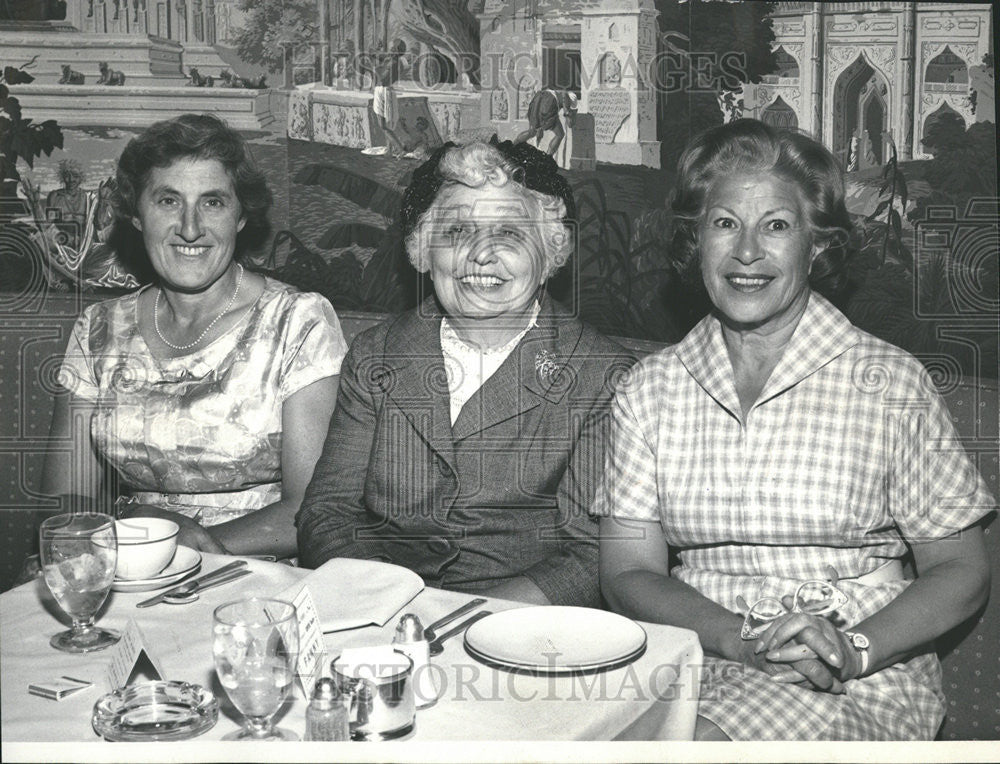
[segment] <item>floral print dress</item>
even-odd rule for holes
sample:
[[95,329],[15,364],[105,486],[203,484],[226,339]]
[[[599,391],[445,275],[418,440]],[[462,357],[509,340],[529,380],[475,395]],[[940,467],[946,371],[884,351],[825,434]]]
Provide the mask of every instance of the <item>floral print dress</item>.
[[281,499],[282,404],[290,395],[320,379],[338,374],[347,346],[335,311],[325,298],[313,293],[300,293],[287,285],[267,277],[262,295],[244,317],[222,337],[188,354],[168,359],[154,357],[138,329],[137,312],[140,291],[88,307],[75,325],[60,372],[60,383],[77,397],[96,405],[90,424],[92,441],[98,453],[115,468],[124,490],[137,501],[184,514],[205,525],[215,525],[244,515]]

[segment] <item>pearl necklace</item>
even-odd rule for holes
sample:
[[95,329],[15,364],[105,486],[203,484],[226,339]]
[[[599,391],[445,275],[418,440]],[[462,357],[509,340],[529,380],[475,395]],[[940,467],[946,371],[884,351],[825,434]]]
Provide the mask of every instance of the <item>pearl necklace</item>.
[[223,310],[209,323],[198,337],[193,341],[184,345],[178,345],[171,342],[166,338],[159,327],[158,316],[158,310],[159,298],[163,290],[160,288],[154,301],[154,328],[160,340],[166,345],[175,350],[187,350],[192,348],[199,344],[213,327],[232,307],[239,291],[244,273],[244,269],[241,264],[237,263],[239,270],[239,274],[237,278],[236,287],[231,298]]

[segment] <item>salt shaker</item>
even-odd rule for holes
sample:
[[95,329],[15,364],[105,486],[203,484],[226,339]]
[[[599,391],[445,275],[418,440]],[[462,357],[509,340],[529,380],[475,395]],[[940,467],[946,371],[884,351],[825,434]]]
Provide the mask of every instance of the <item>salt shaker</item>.
[[306,710],[306,728],[305,741],[346,741],[351,739],[349,725],[349,712],[338,687],[332,679],[324,677],[318,680],[310,703]]
[[430,663],[429,643],[424,636],[423,627],[417,615],[408,613],[402,616],[396,630],[393,642],[397,649],[409,657],[413,664],[413,678],[416,709],[422,709],[432,705],[438,700],[438,692]]

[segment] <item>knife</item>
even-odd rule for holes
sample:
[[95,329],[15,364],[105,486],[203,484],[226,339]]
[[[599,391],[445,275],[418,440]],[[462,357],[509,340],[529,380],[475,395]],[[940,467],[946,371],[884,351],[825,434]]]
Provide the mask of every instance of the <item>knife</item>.
[[205,584],[209,583],[221,577],[225,577],[233,571],[244,567],[248,564],[246,560],[237,560],[210,573],[183,583],[142,602],[137,603],[136,608],[142,608],[161,603],[167,595],[180,593],[185,594],[196,592]]
[[482,605],[488,601],[484,598],[475,598],[464,605],[440,618],[428,626],[424,630],[424,638],[432,642],[437,637],[436,630]]

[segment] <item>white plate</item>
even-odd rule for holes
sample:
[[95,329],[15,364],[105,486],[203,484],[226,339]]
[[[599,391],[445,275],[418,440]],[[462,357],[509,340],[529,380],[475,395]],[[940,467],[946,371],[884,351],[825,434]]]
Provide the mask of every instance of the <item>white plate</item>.
[[647,638],[645,631],[639,624],[621,615],[590,608],[563,606],[538,606],[502,611],[479,620],[466,631],[464,639],[466,648],[473,657],[505,667],[548,673],[563,673],[600,669],[627,662],[639,656],[645,649]]
[[197,570],[200,566],[202,559],[200,552],[182,545],[178,545],[174,558],[166,568],[154,577],[133,580],[115,579],[112,585],[113,591],[126,592],[144,592],[167,587],[179,581]]

